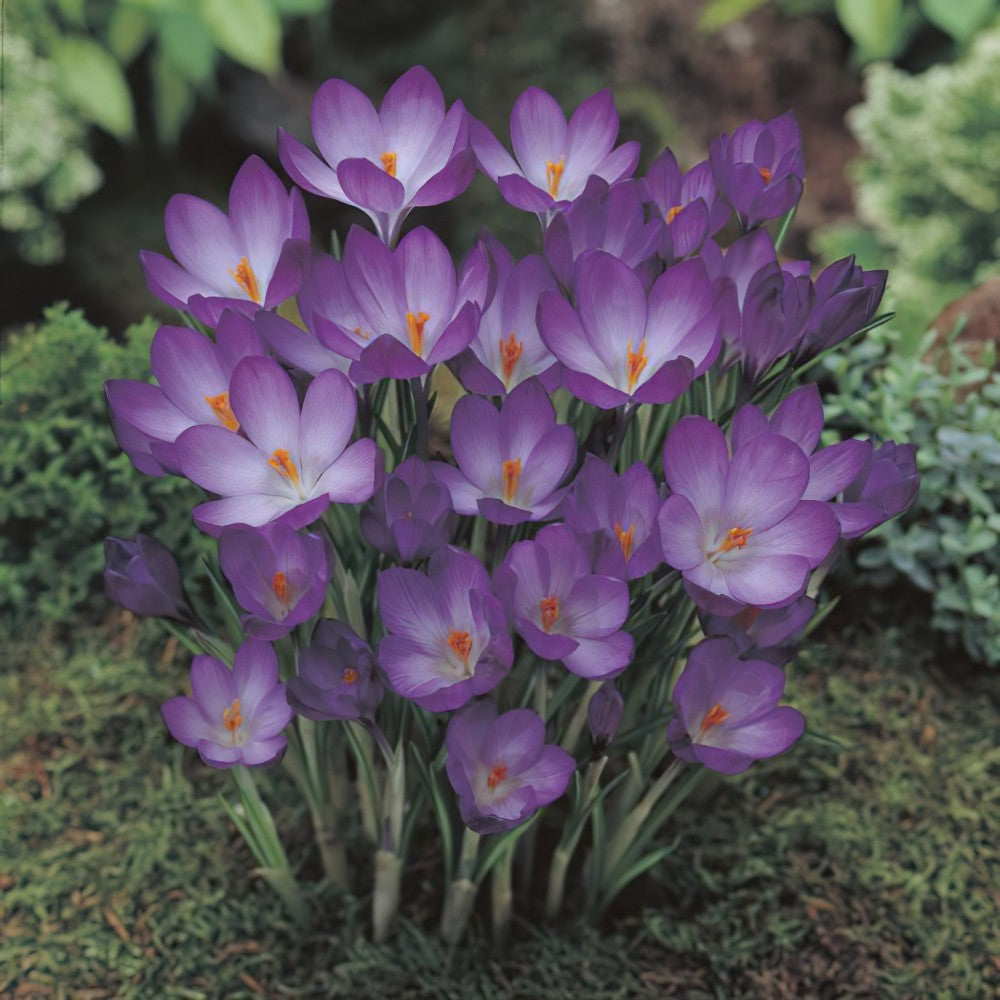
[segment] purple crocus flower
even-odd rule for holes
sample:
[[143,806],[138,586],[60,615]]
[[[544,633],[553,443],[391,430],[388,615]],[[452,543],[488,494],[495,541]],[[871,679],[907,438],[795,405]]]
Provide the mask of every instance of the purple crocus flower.
[[322,159],[280,128],[278,134],[279,155],[283,166],[296,183],[309,192],[361,208],[373,220],[382,240],[391,246],[398,237],[403,221],[413,207],[441,204],[458,196],[469,184],[475,172],[475,159],[468,145],[467,115],[461,102],[456,102],[446,113],[443,93],[431,74],[419,65],[404,73],[389,89],[378,111],[361,91],[342,79],[329,79],[316,91],[311,110],[312,133]]
[[323,605],[330,574],[330,557],[327,544],[321,536],[300,533],[286,524],[274,522],[258,528],[240,524],[224,527],[219,538],[219,560],[222,571],[229,581],[238,602],[247,613],[241,621],[246,635],[272,641],[288,634],[293,628],[317,614]]
[[150,290],[165,303],[191,313],[206,325],[215,327],[224,308],[234,308],[248,314],[275,307],[297,292],[302,276],[302,262],[310,236],[308,218],[300,192],[293,188],[290,195],[275,173],[258,156],[251,156],[238,171],[229,192],[229,215],[204,200],[184,193],[172,196],[165,212],[166,239],[177,263],[158,253],[143,251],[140,256]]
[[642,462],[636,463],[620,476],[605,462],[587,453],[582,467],[559,511],[567,525],[590,554],[592,572],[625,580],[639,579],[662,563],[662,551],[656,519],[662,504],[651,472]]
[[470,118],[470,140],[481,168],[498,186],[502,196],[513,206],[537,213],[546,223],[556,207],[565,207],[582,193],[589,178],[596,175],[610,184],[632,174],[638,159],[639,145],[633,141],[615,148],[619,119],[609,90],[604,90],[586,99],[574,112],[568,123],[563,112],[553,97],[539,88],[531,87],[519,96],[513,107],[510,124],[513,158],[482,122]]
[[395,568],[381,572],[378,581],[379,611],[387,631],[378,648],[378,660],[395,691],[429,711],[445,711],[463,706],[471,697],[492,690],[509,671],[513,658],[513,648],[499,601],[490,593],[488,575],[480,562],[468,552],[449,546],[436,552],[430,559],[426,574],[411,569]]
[[537,307],[542,293],[556,290],[556,282],[544,260],[534,254],[515,264],[503,247],[496,244],[491,249],[496,276],[495,293],[482,315],[477,334],[467,350],[457,357],[453,363],[456,375],[470,392],[482,395],[503,395],[530,378],[537,376],[547,390],[554,391],[561,379],[561,367],[540,338],[537,325]]
[[467,347],[475,335],[480,311],[473,299],[473,289],[481,288],[486,257],[475,255],[460,284],[450,255],[439,238],[423,226],[408,233],[394,251],[360,228],[352,227],[345,242],[342,264],[328,257],[318,258],[300,297],[304,320],[325,347],[351,360],[349,375],[356,384],[370,383],[386,377],[404,379],[426,375],[434,365],[451,359]]
[[362,514],[360,522],[362,533],[373,547],[402,562],[415,562],[430,555],[450,542],[458,523],[458,516],[453,509],[448,488],[438,479],[434,465],[413,456],[403,461],[386,479]]
[[778,433],[766,432],[751,439],[730,458],[724,434],[715,424],[701,416],[688,416],[675,424],[664,445],[663,462],[666,480],[673,494],[666,499],[658,519],[666,562],[683,573],[685,583],[724,600],[711,602],[708,611],[734,615],[743,603],[764,607],[789,604],[804,593],[810,571],[821,563],[839,537],[838,521],[825,503],[802,499],[810,478],[809,461],[798,445]]
[[236,652],[232,670],[219,660],[207,655],[195,656],[190,671],[192,695],[171,698],[161,706],[161,713],[173,738],[184,745],[197,749],[203,761],[213,767],[226,768],[239,764],[254,766],[269,764],[281,755],[288,743],[283,731],[295,714],[286,700],[285,687],[279,680],[277,656],[269,643],[249,638]]
[[104,574],[105,589],[110,599],[122,607],[140,616],[166,617],[193,624],[195,617],[183,592],[180,570],[170,550],[161,542],[149,535],[138,533],[134,540],[111,537],[104,540],[105,567]]
[[700,162],[685,173],[681,171],[671,150],[666,148],[650,167],[646,177],[639,182],[642,198],[665,223],[666,228],[662,232],[661,254],[667,262],[683,258],[698,251],[708,236],[714,236],[726,223],[730,216],[730,207],[718,192],[709,161]]
[[787,607],[766,610],[754,607],[747,607],[735,616],[702,615],[702,628],[706,636],[728,637],[735,645],[741,657],[748,659],[762,659],[780,666],[791,658],[799,638],[816,611],[816,601],[807,597],[802,597]]
[[293,381],[276,361],[261,357],[249,357],[238,364],[230,382],[230,404],[244,437],[217,426],[194,426],[180,434],[176,446],[183,475],[222,498],[195,507],[194,518],[201,530],[217,535],[228,524],[240,523],[257,526],[279,519],[294,528],[304,527],[322,514],[330,502],[359,503],[371,498],[375,485],[377,448],[370,438],[348,444],[354,429],[357,407],[356,393],[342,373],[330,370],[312,380],[300,409]]
[[743,773],[754,761],[781,754],[797,741],[804,731],[805,719],[795,708],[776,705],[784,690],[785,676],[779,666],[760,660],[739,660],[736,646],[727,638],[709,638],[698,644],[690,653],[684,670],[675,686],[673,696],[676,714],[668,726],[667,737],[673,752],[681,759],[691,763],[700,762],[710,769],[726,774]]
[[620,673],[630,662],[634,647],[632,636],[621,630],[629,614],[629,596],[627,584],[622,580],[590,573],[588,557],[566,525],[551,525],[542,529],[533,540],[516,542],[494,576],[494,592],[501,596],[509,619],[533,652],[541,658],[561,661],[571,672],[590,679],[604,679]]
[[558,746],[545,744],[545,725],[537,714],[527,709],[516,709],[498,716],[496,705],[490,698],[470,704],[450,721],[445,738],[447,753],[446,767],[449,779],[458,796],[462,819],[469,828],[482,835],[513,829],[528,819],[540,808],[559,798],[565,791],[575,769],[574,759]]
[[554,218],[545,232],[544,243],[545,255],[553,272],[566,289],[574,289],[574,263],[585,251],[595,249],[609,253],[637,272],[647,288],[658,272],[659,260],[654,260],[663,238],[665,224],[658,217],[647,223],[636,182],[628,178],[611,186],[599,177],[592,177],[581,196]]
[[752,228],[764,221],[782,216],[797,203],[802,194],[804,169],[800,134],[794,114],[790,111],[768,122],[751,121],[737,128],[732,135],[724,134],[714,139],[710,147],[710,160],[714,177],[719,190],[729,201],[740,217],[745,228]]
[[310,645],[299,655],[298,675],[288,681],[286,692],[289,704],[300,714],[315,721],[372,719],[383,696],[383,687],[377,676],[375,661],[369,646],[344,622],[325,618],[318,623]]
[[571,469],[577,454],[576,436],[572,429],[556,422],[555,411],[546,392],[535,378],[519,385],[506,396],[499,413],[486,399],[470,396],[462,397],[454,407],[451,425],[451,444],[459,469],[442,463],[436,465],[437,475],[448,485],[454,507],[461,514],[480,514],[489,520],[504,524],[543,520],[551,513],[566,491],[558,486]]
[[624,709],[624,700],[612,681],[608,680],[603,683],[590,700],[587,709],[587,718],[588,726],[595,749],[598,753],[602,753],[615,736],[621,721]]
[[[120,444],[140,470],[156,475],[180,471],[175,442],[184,429],[202,424],[218,426],[234,432],[239,430],[239,423],[229,402],[230,378],[237,364],[245,357],[266,355],[266,350],[250,319],[228,310],[220,320],[214,344],[198,332],[186,327],[161,327],[152,340],[149,363],[158,385],[127,379],[112,379],[105,382],[105,389]],[[150,460],[156,463],[156,469],[149,469]]]
[[717,301],[717,291],[697,258],[670,267],[654,284],[647,299],[642,282],[628,266],[603,251],[588,251],[578,259],[575,285],[577,302],[576,309],[557,293],[543,294],[539,309],[539,327],[543,341],[564,366],[564,384],[576,397],[606,410],[628,403],[665,403],[673,400],[710,367],[719,352],[721,307]]
[[916,446],[907,444],[898,445],[890,439],[874,451],[853,481],[844,489],[844,502],[834,505],[834,511],[840,521],[843,537],[849,539],[860,537],[877,526],[907,510],[915,500],[919,491],[920,478],[916,468]]

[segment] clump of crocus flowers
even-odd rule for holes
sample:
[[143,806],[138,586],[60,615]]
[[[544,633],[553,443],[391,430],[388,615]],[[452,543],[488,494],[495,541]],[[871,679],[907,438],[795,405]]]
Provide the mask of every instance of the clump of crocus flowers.
[[[804,188],[799,131],[792,115],[746,125],[712,143],[710,158],[683,171],[667,149],[637,178],[638,144],[618,141],[618,117],[609,91],[593,95],[567,117],[551,95],[531,87],[513,105],[508,148],[418,66],[393,83],[379,108],[347,81],[328,80],[312,102],[312,139],[319,152],[282,130],[279,157],[293,186],[255,156],[236,175],[226,212],[192,195],[176,195],[166,208],[166,241],[173,256],[141,254],[151,292],[181,312],[184,324],[162,327],[151,346],[154,383],[110,380],[106,388],[118,441],[145,474],[184,476],[207,491],[192,518],[219,546],[203,580],[150,537],[108,541],[108,594],[135,613],[162,616],[194,655],[189,680],[162,708],[171,736],[235,776],[241,799],[230,814],[277,891],[297,916],[309,919],[300,886],[252,774],[280,759],[304,796],[326,878],[334,888],[371,893],[374,938],[385,939],[401,906],[401,882],[415,839],[438,838],[445,884],[442,935],[457,942],[488,875],[495,932],[503,938],[512,915],[514,857],[552,920],[570,904],[592,917],[667,852],[657,837],[687,793],[708,774],[734,775],[793,747],[807,723],[784,698],[786,665],[825,596],[819,588],[837,550],[910,505],[918,484],[911,447],[852,440],[820,446],[823,402],[807,375],[817,355],[873,325],[886,278],[843,259],[813,277],[808,262],[783,260],[777,248]],[[537,216],[539,252],[518,260],[488,235],[457,258],[429,228],[405,227],[413,210],[459,198],[479,168],[511,207]],[[302,191],[360,208],[375,230],[353,226],[336,257],[314,249]],[[369,845],[372,875],[360,878],[344,852]],[[451,421],[446,439],[430,432],[434,410]]]

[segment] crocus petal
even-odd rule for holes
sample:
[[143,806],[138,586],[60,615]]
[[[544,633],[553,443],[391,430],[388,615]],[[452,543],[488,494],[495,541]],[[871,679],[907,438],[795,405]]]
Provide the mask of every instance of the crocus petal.
[[297,446],[299,434],[299,403],[291,378],[275,360],[263,357],[250,357],[243,360],[234,370],[230,384],[230,404],[242,430],[265,455],[269,456],[279,449],[291,450]]
[[800,500],[809,479],[809,462],[799,447],[780,435],[769,433],[756,437],[734,455],[727,479],[720,519],[725,528],[738,527],[750,527],[759,532],[774,525],[788,514]]
[[386,150],[382,125],[371,101],[355,86],[342,79],[331,79],[320,85],[314,97],[311,108],[311,123],[313,136],[323,157],[335,169],[343,159],[360,156],[375,161]]
[[264,494],[277,493],[278,474],[268,466],[266,459],[252,443],[220,426],[201,425],[188,428],[177,440],[177,454],[184,475],[207,490],[225,496],[256,493]]
[[632,637],[626,632],[620,631],[601,638],[578,638],[578,647],[574,652],[563,658],[563,663],[570,672],[592,680],[604,680],[616,675],[626,668],[630,662],[634,651],[634,643]]
[[179,194],[173,196],[168,203],[165,214],[165,228],[168,245],[177,261],[190,272],[204,277],[219,293],[232,288],[235,293],[239,286],[229,272],[236,268],[243,254],[236,240],[228,216],[217,207],[192,195]]
[[690,416],[681,419],[672,429],[664,445],[663,466],[667,482],[673,493],[683,495],[703,517],[710,517],[720,510],[729,465],[728,450],[722,430],[706,417]]
[[513,158],[485,125],[476,119],[469,117],[469,139],[479,165],[483,172],[496,184],[500,177],[520,173],[518,166]]
[[329,371],[316,377],[310,385],[303,400],[298,439],[298,453],[303,469],[322,474],[344,451],[353,433],[357,410],[356,391],[341,372]]
[[555,162],[565,157],[567,142],[567,126],[565,116],[555,99],[545,91],[535,87],[529,87],[517,99],[512,109],[510,126],[513,151],[528,181],[539,188],[547,189],[548,182],[546,174],[548,162]]
[[333,503],[362,503],[370,499],[374,492],[376,481],[376,464],[378,457],[378,448],[371,439],[362,439],[350,445],[334,463],[325,471],[316,484],[315,491],[327,495]]
[[[282,244],[289,235],[290,213],[289,194],[273,170],[258,156],[250,156],[241,167],[234,178],[229,194],[229,217],[232,231],[238,245],[261,282],[266,283],[273,273]],[[233,269],[238,260],[229,265]]]
[[151,292],[162,301],[178,309],[186,310],[188,301],[192,296],[212,291],[202,280],[163,255],[148,251],[141,251],[140,258],[147,284]]
[[278,133],[278,142],[279,158],[285,170],[296,184],[313,194],[342,201],[344,195],[335,171],[326,164],[314,153],[279,126]]
[[362,158],[343,159],[337,166],[337,175],[345,195],[349,201],[358,206],[376,212],[394,212],[402,206],[405,192],[403,186],[400,182],[370,160]]

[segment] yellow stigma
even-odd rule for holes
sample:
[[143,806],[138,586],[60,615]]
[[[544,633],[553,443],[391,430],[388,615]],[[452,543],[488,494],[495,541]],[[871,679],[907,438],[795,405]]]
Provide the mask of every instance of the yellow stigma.
[[289,452],[285,449],[276,449],[273,453],[273,457],[268,460],[268,464],[284,478],[297,488],[300,483],[300,479],[298,471],[294,463],[291,459]]
[[553,198],[557,197],[559,187],[565,164],[565,158],[560,158],[557,163],[546,160],[546,176],[548,183],[548,192]]
[[542,599],[539,604],[541,615],[542,626],[545,632],[550,632],[552,628],[559,616],[560,611],[558,597],[551,595]]
[[385,171],[390,176],[394,178],[396,177],[397,154],[394,152],[383,152],[380,157],[382,163]]
[[764,180],[765,184],[769,184],[772,179],[772,171],[767,167],[759,167],[758,171],[760,175]]
[[628,384],[628,391],[631,393],[635,387],[639,377],[646,366],[648,360],[645,354],[645,346],[646,342],[644,338],[640,343],[637,353],[632,351],[632,342],[630,339],[627,346],[626,369]]
[[730,713],[723,708],[720,703],[716,703],[705,716],[701,724],[698,734],[699,738],[704,736],[709,730],[725,721],[729,716]]
[[425,324],[430,318],[428,314],[424,312],[420,312],[415,315],[410,312],[406,312],[406,321],[410,344],[410,347],[414,354],[422,357],[423,351],[423,332]]
[[502,464],[501,471],[503,487],[503,498],[505,502],[511,503],[515,496],[522,471],[522,463],[520,458],[512,460],[505,460]]
[[487,779],[487,786],[490,790],[494,790],[498,786],[505,780],[509,769],[506,765],[498,764],[493,766]]
[[518,340],[513,330],[506,340],[501,336],[499,341],[500,349],[500,357],[504,381],[508,387],[523,350],[523,343]]
[[261,300],[257,278],[249,264],[247,259],[244,255],[235,269],[229,272],[236,282],[252,301],[259,304]]
[[343,683],[347,685],[353,685],[358,681],[359,677],[358,671],[352,667],[348,667],[344,669],[342,676]]
[[231,409],[228,392],[224,392],[214,396],[205,396],[204,398],[221,424],[228,429],[235,432],[239,429],[239,423]]
[[472,639],[469,633],[465,631],[452,630],[447,641],[449,646],[467,668],[472,646]]
[[353,330],[354,334],[366,341],[370,340],[371,334],[364,332],[360,326],[356,326]]
[[726,536],[721,545],[708,555],[714,555],[731,551],[733,549],[743,549],[752,532],[753,528],[748,528],[734,527],[728,531]]
[[244,720],[241,713],[241,704],[239,698],[235,698],[230,707],[226,708],[223,713],[223,725],[230,733],[234,739],[236,730],[243,724]]
[[633,549],[634,543],[635,525],[631,523],[627,530],[623,530],[620,523],[614,524],[614,531],[620,546],[625,561],[627,564]]
[[676,217],[682,210],[683,206],[678,204],[671,207],[668,211],[665,217],[665,222],[668,224],[672,223]]
[[290,600],[290,588],[289,588],[286,575],[283,572],[279,571],[274,573],[272,581],[272,589],[279,602],[284,606],[288,607]]

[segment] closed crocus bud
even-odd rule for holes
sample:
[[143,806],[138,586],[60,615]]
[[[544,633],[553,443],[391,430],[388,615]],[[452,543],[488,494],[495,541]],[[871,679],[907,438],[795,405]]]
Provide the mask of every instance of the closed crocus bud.
[[605,681],[590,700],[587,712],[587,721],[596,752],[602,752],[610,744],[620,724],[624,706],[623,698],[611,681]]
[[153,537],[139,533],[134,540],[110,537],[104,541],[105,562],[104,581],[107,594],[115,603],[139,616],[166,617],[193,624],[195,617],[183,593],[180,571],[170,549]]
[[890,439],[872,453],[868,462],[844,491],[844,502],[833,506],[841,525],[842,537],[850,539],[859,537],[888,520],[906,511],[916,499],[920,485],[920,477],[916,467],[916,446],[907,444],[898,445]]

